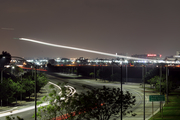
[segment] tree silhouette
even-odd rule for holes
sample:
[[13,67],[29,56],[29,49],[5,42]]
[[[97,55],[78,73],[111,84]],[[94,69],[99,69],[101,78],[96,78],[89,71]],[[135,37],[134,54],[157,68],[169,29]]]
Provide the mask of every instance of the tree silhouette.
[[4,67],[4,65],[8,65],[9,64],[11,60],[11,56],[10,53],[5,52],[7,51],[2,51],[2,54],[0,56],[0,67]]

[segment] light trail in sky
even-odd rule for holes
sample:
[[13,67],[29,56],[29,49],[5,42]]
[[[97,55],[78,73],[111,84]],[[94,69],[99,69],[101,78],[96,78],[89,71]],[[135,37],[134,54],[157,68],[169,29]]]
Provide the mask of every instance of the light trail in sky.
[[76,50],[81,51],[92,53],[104,55],[114,57],[124,58],[125,60],[127,59],[134,60],[143,61],[145,63],[149,62],[154,63],[160,63],[175,64],[180,64],[180,62],[178,61],[174,62],[176,61],[166,61],[162,60],[148,59],[133,57],[120,55],[108,53],[97,51],[85,49],[73,47],[61,45],[54,44],[40,41],[31,39],[23,38],[17,38],[20,40],[32,42],[41,44],[49,46],[63,48]]
[[119,55],[108,53],[97,51],[85,49],[73,47],[61,45],[54,44],[40,41],[31,39],[23,38],[19,38],[19,40],[27,41],[41,44],[49,46],[63,48],[75,50],[82,51],[86,52],[99,54],[113,57],[117,57],[127,59],[138,60],[151,61],[155,62],[154,61],[158,62],[158,60],[148,59],[139,58],[127,56]]
[[0,28],[3,30],[14,30],[14,28]]

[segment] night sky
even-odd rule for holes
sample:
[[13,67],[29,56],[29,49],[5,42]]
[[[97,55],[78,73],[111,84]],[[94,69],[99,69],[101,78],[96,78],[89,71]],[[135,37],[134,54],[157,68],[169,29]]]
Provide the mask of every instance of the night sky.
[[18,38],[22,37],[62,45],[94,50],[111,53],[123,53],[128,55],[149,53],[162,54],[162,57],[176,54],[176,51],[180,51],[180,0],[0,0],[0,41],[1,39],[0,47],[0,51],[8,51],[12,56],[31,57],[65,57],[72,58],[76,57],[95,58],[108,58],[110,57],[89,53],[59,48],[52,47],[24,41],[20,41],[12,38]]

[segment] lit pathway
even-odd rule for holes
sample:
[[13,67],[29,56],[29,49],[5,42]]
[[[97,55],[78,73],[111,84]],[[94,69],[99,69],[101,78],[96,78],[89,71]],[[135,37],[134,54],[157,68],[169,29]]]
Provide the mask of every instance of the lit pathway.
[[[31,110],[35,109],[35,106],[33,106],[25,108],[17,110],[16,111],[17,107],[13,108],[10,110],[5,111],[0,113],[0,117],[10,116],[10,115],[19,113]],[[76,94],[76,90],[71,86],[68,85],[64,86],[70,89],[70,93],[66,96],[72,96],[75,92]],[[45,106],[49,104],[49,102],[44,102],[46,103],[43,103],[37,106],[37,108],[41,106]],[[48,83],[51,84],[52,84],[56,87],[61,91],[61,89],[58,85],[51,82]],[[62,92],[58,93],[60,96],[61,93]]]

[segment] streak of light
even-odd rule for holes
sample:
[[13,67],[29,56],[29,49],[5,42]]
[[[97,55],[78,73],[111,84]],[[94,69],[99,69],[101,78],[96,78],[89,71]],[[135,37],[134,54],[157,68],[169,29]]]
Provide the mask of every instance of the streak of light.
[[14,28],[0,28],[3,30],[14,30]]
[[[31,110],[35,109],[35,106],[31,106],[31,107],[24,108],[19,110],[14,110],[1,114],[0,113],[0,117],[9,116],[10,115],[19,113]],[[49,104],[49,102],[45,102],[47,103],[43,103],[39,105],[38,106],[38,107],[43,106],[45,106]]]
[[[72,86],[66,85],[65,86],[65,87],[70,89],[71,92],[66,96],[70,97],[76,93],[76,91]],[[60,89],[60,92],[57,94],[61,95],[62,91],[61,93],[62,90],[58,85],[51,82],[48,82],[51,84],[55,86]],[[63,97],[59,99],[63,100],[66,98]],[[58,101],[56,100],[56,98],[54,102]]]
[[[9,116],[10,115],[19,113],[31,110],[35,109],[35,106],[31,106],[31,107],[24,108],[19,110],[10,110],[6,112],[1,113],[3,112],[0,112],[0,117]],[[64,87],[68,87],[70,89],[71,93],[67,95],[69,96],[69,97],[73,95],[76,91],[72,86],[67,85],[67,86]],[[44,103],[43,103],[37,106],[38,107],[45,106],[49,105],[49,101]],[[61,90],[61,89],[58,85],[51,82],[48,83],[52,84],[57,87]],[[60,91],[59,96],[61,93]]]
[[27,41],[41,44],[50,46],[55,47],[63,48],[76,50],[81,51],[93,53],[104,55],[108,56],[117,57],[128,59],[137,60],[143,60],[146,61],[144,60],[151,61],[155,61],[151,59],[146,59],[133,57],[120,55],[108,53],[97,51],[85,49],[73,47],[61,45],[54,44],[40,41],[31,39],[23,38],[19,38],[19,40]]

